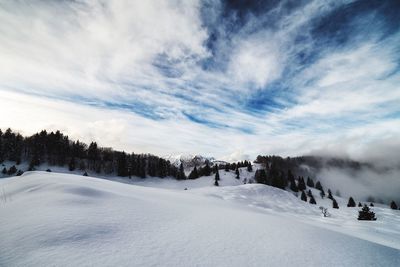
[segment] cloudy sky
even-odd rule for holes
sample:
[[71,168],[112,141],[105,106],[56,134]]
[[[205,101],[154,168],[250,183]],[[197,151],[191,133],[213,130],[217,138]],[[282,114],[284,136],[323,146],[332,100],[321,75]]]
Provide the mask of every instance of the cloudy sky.
[[400,3],[396,0],[271,1],[163,0],[85,0],[22,1],[0,0],[0,129],[10,127],[25,134],[31,134],[42,129],[60,129],[73,138],[86,141],[97,140],[100,145],[128,151],[153,153],[163,155],[188,153],[208,155],[226,159],[238,159],[259,154],[299,155],[313,153],[344,154],[356,158],[385,156],[398,157],[400,152]]

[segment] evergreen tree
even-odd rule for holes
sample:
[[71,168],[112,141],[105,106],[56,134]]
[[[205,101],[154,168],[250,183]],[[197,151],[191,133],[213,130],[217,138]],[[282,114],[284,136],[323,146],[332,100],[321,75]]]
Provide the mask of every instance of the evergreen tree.
[[362,205],[360,201],[358,204],[358,207],[362,207]]
[[219,186],[219,181],[218,183],[219,178],[219,174],[217,177],[218,171],[215,176],[214,186],[215,184],[215,186]]
[[215,174],[215,181],[219,181],[220,179],[219,171],[217,169],[217,172]]
[[363,205],[365,206],[359,212],[358,220],[376,220],[375,213],[372,211],[370,209],[367,205]]
[[393,209],[397,210],[398,208],[397,204],[396,204],[393,200],[390,204],[391,209]]
[[5,174],[3,175],[7,174],[7,169],[4,167],[2,170],[2,174]]
[[333,198],[332,193],[330,189],[328,189],[328,198],[332,200],[333,200]]
[[371,201],[370,206],[373,207],[374,207],[374,205]]
[[347,207],[355,207],[356,205],[356,204],[353,198],[351,196],[348,201]]
[[303,201],[307,202],[307,197],[304,191],[302,191],[301,196],[301,200],[303,200]]
[[306,185],[303,177],[299,177],[298,182],[298,189],[301,191],[306,190]]
[[307,186],[310,187],[314,187],[314,181],[309,177],[307,177]]
[[321,191],[323,190],[322,183],[321,185],[320,181],[317,181],[315,187],[317,189]]
[[339,209],[339,207],[337,202],[333,197],[332,202],[333,200],[332,206],[333,204],[333,208],[338,209]]
[[209,161],[207,159],[205,167],[203,169],[203,175],[206,176],[210,176],[211,174],[211,169],[209,165]]
[[258,169],[257,171],[256,169],[255,175],[255,179],[257,183],[265,184],[269,184],[267,182],[267,177],[266,173],[264,169]]
[[320,191],[320,195],[322,199],[325,197],[325,193],[323,189]]
[[183,164],[181,162],[179,169],[179,171],[177,177],[178,180],[185,180],[186,178],[186,176],[184,170]]
[[236,179],[240,179],[240,175],[239,170],[237,167],[235,172],[236,176]]
[[194,168],[189,175],[188,179],[189,178],[190,179],[195,179],[199,178],[197,167],[195,166]]
[[313,192],[309,189],[307,193],[308,198],[309,197],[313,196],[312,193]]
[[310,197],[310,199],[309,203],[312,204],[316,204],[316,202],[312,194]]
[[290,182],[290,189],[294,192],[298,192],[299,190],[299,189],[296,184],[294,180],[295,179],[289,180]]
[[252,172],[253,171],[251,162],[248,162],[247,169],[248,172]]

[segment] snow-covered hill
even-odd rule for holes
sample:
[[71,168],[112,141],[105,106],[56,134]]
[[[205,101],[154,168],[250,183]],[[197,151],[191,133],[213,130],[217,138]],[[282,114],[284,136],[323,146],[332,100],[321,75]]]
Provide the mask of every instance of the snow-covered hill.
[[[356,210],[344,208],[334,212],[330,218],[321,218],[317,207],[301,201],[290,193],[269,186],[252,184],[236,186],[215,187],[193,186],[188,190],[160,188],[130,185],[102,179],[66,174],[31,172],[18,177],[0,179],[0,266],[294,266],[400,266],[399,212],[382,208],[375,209],[379,220],[375,222],[360,222],[355,219]],[[164,185],[173,180],[165,179]]]

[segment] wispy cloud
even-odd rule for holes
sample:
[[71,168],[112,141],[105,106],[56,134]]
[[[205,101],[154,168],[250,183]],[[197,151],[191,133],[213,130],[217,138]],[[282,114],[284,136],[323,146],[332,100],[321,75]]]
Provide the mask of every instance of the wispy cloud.
[[12,126],[28,133],[45,128],[61,128],[77,138],[101,140],[103,144],[136,151],[161,154],[184,153],[200,153],[217,156],[274,153],[293,155],[340,147],[341,152],[360,157],[367,147],[380,144],[400,134],[399,41],[400,6],[394,1],[283,1],[264,5],[234,4],[223,1],[82,1],[5,1],[0,4],[0,97],[2,101],[0,127]]

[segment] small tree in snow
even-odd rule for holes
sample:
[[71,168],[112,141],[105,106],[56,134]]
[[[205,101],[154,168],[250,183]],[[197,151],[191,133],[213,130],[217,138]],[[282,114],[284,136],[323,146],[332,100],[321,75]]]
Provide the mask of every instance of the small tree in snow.
[[306,203],[307,201],[307,197],[304,191],[302,191],[301,198],[301,200],[305,201]]
[[321,206],[319,208],[321,211],[324,217],[328,217],[331,215],[328,213],[328,209]]
[[310,197],[310,199],[309,203],[312,204],[317,204],[312,194]]
[[328,198],[332,200],[333,200],[333,198],[332,193],[330,189],[328,189]]
[[362,207],[362,205],[360,201],[358,204],[358,207]]
[[398,208],[397,204],[396,204],[393,200],[390,204],[391,209],[393,209],[397,210]]
[[340,209],[339,208],[337,201],[333,198],[333,200],[332,207],[336,209]]
[[358,220],[376,220],[375,213],[372,211],[370,209],[367,205],[363,205],[365,206],[359,212]]
[[236,176],[236,179],[240,179],[240,175],[239,170],[237,167],[235,172]]
[[356,205],[356,204],[353,198],[351,196],[348,201],[347,207],[355,207]]

